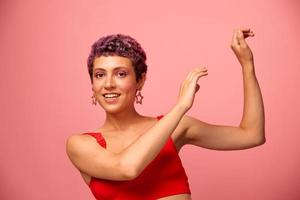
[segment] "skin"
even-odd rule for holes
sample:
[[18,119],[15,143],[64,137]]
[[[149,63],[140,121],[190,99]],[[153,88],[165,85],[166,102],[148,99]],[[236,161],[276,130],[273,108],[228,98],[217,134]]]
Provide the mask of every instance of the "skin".
[[[104,123],[96,132],[101,132],[107,143],[107,149],[101,148],[94,138],[88,135],[75,134],[69,137],[67,143],[67,152],[70,159],[75,166],[81,173],[86,183],[89,184],[91,176],[104,179],[115,180],[131,180],[137,177],[159,152],[169,137],[172,137],[178,152],[186,143],[205,148],[217,150],[240,150],[255,147],[265,142],[264,127],[264,110],[261,92],[255,75],[253,55],[244,38],[255,36],[253,32],[246,28],[241,28],[234,31],[231,44],[232,49],[242,67],[244,92],[244,101],[243,116],[238,127],[208,124],[185,114],[193,106],[194,98],[200,87],[197,83],[200,78],[208,75],[208,71],[205,67],[195,68],[188,74],[181,85],[178,99],[176,103],[164,117],[158,121],[156,118],[143,116],[136,112],[134,105],[136,90],[142,90],[146,77],[145,73],[139,82],[135,81],[135,76],[131,61],[127,58],[115,56],[104,57],[102,56],[94,60],[94,72],[92,90],[99,104],[106,111],[106,119]],[[117,102],[113,104],[105,101],[102,94],[109,92],[116,92],[121,94]],[[192,198],[187,193],[161,198],[171,200],[186,200]]]
[[[94,59],[94,64],[93,79],[92,90],[98,102],[105,111],[107,118],[103,126],[111,126],[111,124],[115,124],[114,121],[117,121],[116,126],[127,128],[129,123],[131,124],[132,117],[136,117],[139,116],[134,107],[134,102],[137,90],[141,90],[144,83],[145,76],[138,84],[135,79],[135,74],[134,70],[132,66],[132,62],[128,58],[116,56],[102,56]],[[102,95],[105,93],[114,93],[120,93],[121,95],[118,99],[119,102],[115,104],[106,103],[105,99]]]

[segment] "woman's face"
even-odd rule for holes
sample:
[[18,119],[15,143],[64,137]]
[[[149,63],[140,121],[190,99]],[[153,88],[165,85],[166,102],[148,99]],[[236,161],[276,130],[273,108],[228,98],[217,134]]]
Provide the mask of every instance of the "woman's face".
[[132,63],[130,59],[125,57],[115,56],[101,56],[95,58],[93,64],[93,80],[92,89],[96,98],[98,102],[103,108],[106,112],[113,113],[118,113],[123,111],[127,109],[131,109],[133,106],[137,89],[141,88],[145,79],[143,77],[139,83],[136,82],[136,77]]

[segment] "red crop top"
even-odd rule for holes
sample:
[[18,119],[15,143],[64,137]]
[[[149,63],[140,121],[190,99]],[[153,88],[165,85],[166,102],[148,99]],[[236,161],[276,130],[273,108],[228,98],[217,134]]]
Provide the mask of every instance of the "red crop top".
[[[187,193],[187,194],[191,194],[189,186],[188,179],[175,146],[171,137],[170,137],[160,152],[149,164],[135,180],[125,181],[120,181],[100,179],[92,177],[89,186],[93,194],[97,200],[152,200],[172,195]],[[84,134],[88,134],[96,138],[98,143],[106,149],[106,142],[100,133],[82,133]],[[162,117],[162,115],[157,117],[158,121]]]

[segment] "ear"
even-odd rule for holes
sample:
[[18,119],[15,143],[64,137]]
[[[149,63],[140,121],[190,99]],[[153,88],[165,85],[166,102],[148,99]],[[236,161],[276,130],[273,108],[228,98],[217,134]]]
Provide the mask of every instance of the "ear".
[[142,73],[141,76],[141,77],[137,84],[137,89],[142,90],[142,88],[146,80],[146,73]]

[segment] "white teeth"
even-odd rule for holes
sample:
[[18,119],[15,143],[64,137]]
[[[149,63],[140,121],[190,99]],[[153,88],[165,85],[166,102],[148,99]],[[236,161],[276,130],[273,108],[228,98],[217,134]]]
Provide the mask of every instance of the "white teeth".
[[103,96],[106,98],[112,98],[120,96],[120,94],[110,93],[112,94],[104,94]]

